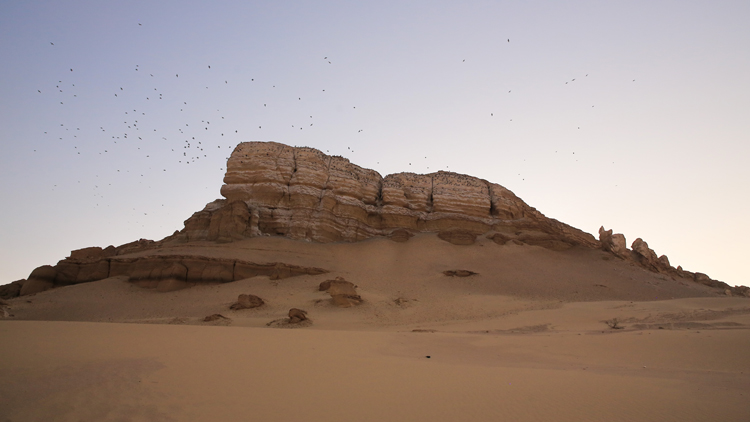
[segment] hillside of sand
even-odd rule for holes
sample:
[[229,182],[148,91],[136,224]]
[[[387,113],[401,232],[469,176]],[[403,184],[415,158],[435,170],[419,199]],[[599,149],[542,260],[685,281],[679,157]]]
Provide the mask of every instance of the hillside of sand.
[[[725,293],[704,285],[652,272],[600,250],[578,248],[556,251],[537,246],[510,244],[501,245],[482,237],[473,245],[461,246],[440,240],[435,234],[422,234],[402,243],[380,238],[354,243],[319,244],[276,237],[258,237],[230,243],[198,242],[187,244],[176,243],[153,250],[126,255],[121,258],[189,256],[217,259],[233,259],[259,263],[278,262],[293,266],[319,268],[327,272],[316,275],[302,275],[281,279],[258,276],[227,283],[188,283],[188,287],[177,291],[162,292],[142,287],[123,276],[62,287],[11,300],[11,312],[15,319],[123,322],[200,322],[205,316],[218,313],[230,318],[221,323],[245,326],[263,326],[275,317],[282,318],[291,307],[307,310],[318,328],[338,328],[353,324],[375,329],[386,327],[434,326],[443,323],[493,319],[526,310],[556,308],[567,302],[623,301],[653,301],[698,297],[717,297]],[[338,277],[353,283],[363,303],[353,307],[341,309],[331,303],[331,296],[318,288],[320,283]],[[240,294],[251,294],[262,298],[265,304],[255,309],[229,310]],[[451,271],[466,271],[468,276],[445,275]]]
[[[163,421],[248,420],[372,421],[537,420],[578,421],[744,421],[750,419],[750,363],[745,352],[750,346],[750,303],[746,298],[728,297],[710,287],[654,273],[603,251],[582,248],[554,251],[538,246],[496,243],[484,238],[469,246],[454,245],[424,233],[402,244],[383,238],[354,243],[317,244],[276,237],[258,237],[228,244],[204,243],[167,245],[157,252],[166,256],[198,256],[321,267],[328,273],[276,279],[263,275],[226,283],[196,283],[175,291],[161,292],[132,283],[122,276],[62,287],[5,301],[8,316],[0,321],[0,336],[5,339],[0,356],[0,421]],[[361,303],[339,308],[319,284],[338,277],[353,283]],[[285,318],[289,308],[306,309],[311,323],[292,330],[267,324]],[[265,304],[253,309],[230,310],[240,294],[258,295]],[[204,317],[218,313],[226,318],[204,323]]]
[[291,421],[432,421],[668,421],[750,421],[750,304],[747,287],[729,285],[672,265],[637,238],[628,250],[623,236],[601,228],[598,238],[540,214],[501,186],[467,176],[450,173],[380,175],[315,150],[270,143],[240,144],[230,159],[223,196],[186,220],[184,229],[158,242],[142,240],[117,247],[81,249],[54,265],[35,268],[28,278],[1,288],[0,315],[0,421]]

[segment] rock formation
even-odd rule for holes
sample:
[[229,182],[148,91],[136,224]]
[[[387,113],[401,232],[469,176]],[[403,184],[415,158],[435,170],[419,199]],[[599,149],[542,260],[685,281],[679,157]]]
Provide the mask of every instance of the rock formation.
[[599,228],[599,239],[603,250],[610,252],[625,259],[629,254],[626,244],[626,240],[623,234],[613,234],[613,230],[605,230],[603,226]]
[[728,295],[750,297],[750,288],[745,286],[738,286],[732,287],[726,283],[712,279],[705,274],[697,272],[695,273],[683,270],[681,266],[676,267],[672,267],[667,256],[663,255],[657,257],[655,251],[648,247],[648,243],[639,238],[634,241],[631,246],[632,250],[627,248],[625,236],[621,234],[613,234],[612,230],[605,230],[602,225],[599,230],[601,249],[609,252],[623,259],[628,260],[642,267],[651,271],[668,275],[672,277],[681,277],[699,283],[722,290]]
[[207,316],[203,319],[203,322],[226,321],[230,320],[231,319],[219,314],[213,314],[211,315]]
[[97,252],[92,254],[83,254],[73,251],[70,256],[53,267],[48,265],[35,269],[26,281],[22,283],[19,293],[22,296],[40,292],[55,287],[83,283],[118,276],[127,276],[131,282],[145,288],[152,288],[162,292],[178,290],[196,283],[224,283],[257,276],[267,276],[273,280],[281,279],[305,274],[312,275],[325,274],[326,270],[314,267],[304,267],[280,263],[265,263],[261,264],[233,259],[210,258],[199,256],[175,255],[154,255],[142,257],[123,257],[100,255],[101,248],[87,248]]
[[248,294],[240,294],[237,301],[229,307],[233,310],[249,309],[256,308],[262,306],[265,302],[259,297],[254,295]]
[[19,296],[21,289],[23,285],[27,280],[22,278],[21,280],[17,280],[8,284],[0,286],[0,299],[10,299]]
[[304,321],[308,321],[307,312],[303,310],[296,308],[291,308],[288,313],[289,318],[288,323],[292,324],[296,324],[300,323]]
[[[263,274],[274,279],[303,274],[321,274],[328,271],[318,268],[305,268],[281,263],[259,264],[235,260],[206,258],[197,256],[173,256],[143,253],[166,244],[199,241],[229,242],[260,236],[283,236],[294,239],[318,242],[358,241],[382,235],[396,242],[406,242],[416,234],[426,232],[437,233],[439,238],[462,247],[471,247],[480,234],[500,245],[532,245],[560,251],[575,247],[602,249],[649,270],[674,277],[682,277],[738,295],[750,295],[750,289],[733,287],[702,274],[671,267],[667,256],[657,256],[642,239],[637,239],[628,250],[624,235],[600,228],[598,242],[592,235],[545,216],[502,186],[471,176],[441,171],[429,174],[399,173],[383,177],[375,171],[356,166],[343,157],[327,155],[313,148],[289,146],[273,142],[247,142],[238,145],[229,158],[221,193],[224,198],[215,200],[186,220],[182,230],[158,242],[142,239],[117,247],[79,249],[54,266],[45,266],[35,269],[27,280],[20,280],[0,290],[0,297],[8,298],[36,293],[55,287],[98,280],[123,274],[139,285],[163,291],[176,290],[197,282],[227,282]],[[350,297],[346,303],[357,302]]]
[[403,241],[417,232],[440,232],[445,240],[458,244],[471,244],[471,237],[492,231],[509,232],[524,230],[536,232],[559,244],[598,247],[598,243],[591,235],[547,217],[525,203],[504,187],[470,176],[441,171],[429,174],[399,173],[383,177],[375,171],[356,166],[343,157],[329,156],[315,149],[304,147],[297,148],[271,142],[247,142],[237,146],[229,159],[221,193],[225,198],[212,202],[185,222],[185,228],[171,238],[184,241],[201,240],[226,241],[262,235],[277,235],[320,242],[357,241],[376,236],[387,236],[397,241]]
[[331,297],[331,303],[336,306],[345,308],[355,306],[362,303],[362,298],[356,291],[356,286],[352,283],[340,277],[337,277],[333,280],[327,280],[319,284],[319,291],[326,291]]

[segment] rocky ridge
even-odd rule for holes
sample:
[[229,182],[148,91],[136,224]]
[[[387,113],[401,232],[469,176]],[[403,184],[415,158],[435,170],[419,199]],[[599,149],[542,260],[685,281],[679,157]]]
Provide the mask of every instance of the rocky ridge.
[[55,266],[43,266],[34,270],[27,280],[20,280],[0,287],[0,299],[30,294],[54,287],[97,280],[123,274],[139,285],[163,291],[173,290],[197,282],[226,282],[257,275],[281,278],[298,274],[319,274],[327,272],[319,268],[302,268],[280,263],[264,264],[183,256],[128,257],[127,255],[159,248],[169,244],[199,241],[230,242],[256,236],[279,236],[315,242],[355,242],[378,236],[387,237],[397,242],[406,242],[417,233],[434,232],[441,239],[457,245],[472,245],[480,234],[499,244],[533,245],[555,250],[563,250],[573,247],[601,249],[650,271],[693,281],[716,288],[728,295],[750,296],[750,287],[733,287],[702,274],[672,267],[665,255],[657,256],[640,237],[627,249],[625,237],[600,227],[598,241],[590,234],[545,216],[502,186],[467,175],[441,171],[429,174],[399,173],[383,177],[376,171],[360,167],[339,156],[329,156],[314,148],[289,146],[273,142],[247,142],[238,145],[229,158],[221,194],[225,197],[212,202],[186,220],[183,229],[160,241],[141,240],[117,247],[87,248],[75,251]]
[[631,249],[627,249],[625,236],[621,234],[613,234],[613,230],[605,230],[602,225],[599,230],[601,249],[609,252],[622,259],[630,261],[650,271],[676,277],[684,278],[711,287],[723,290],[727,296],[741,296],[750,297],[750,287],[742,286],[731,286],[724,282],[712,279],[704,273],[683,270],[681,266],[672,267],[666,255],[657,256],[654,250],[648,248],[648,243],[638,237],[632,244]]
[[389,236],[400,242],[418,232],[437,232],[456,239],[461,244],[473,243],[469,237],[492,232],[503,233],[504,238],[515,238],[522,235],[539,240],[555,240],[567,246],[599,247],[599,242],[589,234],[543,215],[502,186],[471,176],[444,171],[428,174],[400,173],[383,177],[376,171],[359,167],[343,157],[327,155],[316,149],[305,147],[294,147],[272,142],[247,142],[238,145],[229,159],[221,193],[224,197],[209,204],[186,221],[185,228],[173,237],[185,241],[203,240],[228,241],[263,235],[277,235],[319,242],[358,241],[377,236]]
[[304,274],[315,275],[327,273],[324,269],[313,267],[304,267],[282,263],[256,263],[233,259],[210,258],[201,256],[177,255],[157,255],[137,257],[127,256],[116,256],[117,248],[112,247],[105,249],[94,247],[71,252],[71,256],[58,262],[55,266],[46,265],[36,268],[26,280],[21,280],[17,290],[10,297],[29,295],[57,287],[89,282],[120,276],[126,276],[130,282],[142,287],[155,289],[162,292],[177,290],[199,283],[224,283],[257,276],[266,276],[273,280],[286,278]]

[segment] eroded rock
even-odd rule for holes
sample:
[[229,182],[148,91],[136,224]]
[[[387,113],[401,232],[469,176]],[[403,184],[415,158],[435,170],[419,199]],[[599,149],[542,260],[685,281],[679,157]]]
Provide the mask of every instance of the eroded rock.
[[[553,247],[561,246],[557,242],[598,247],[598,243],[591,235],[544,216],[503,187],[474,177],[442,171],[425,175],[401,173],[381,177],[377,172],[354,165],[343,157],[329,156],[315,149],[304,147],[295,148],[272,142],[247,142],[237,146],[229,159],[221,193],[226,199],[212,202],[185,222],[185,229],[171,238],[187,240],[229,240],[262,235],[278,235],[321,242],[361,240],[376,236],[387,236],[396,241],[406,241],[413,233],[461,230],[472,233],[483,233],[500,227],[515,226],[533,229],[550,234],[554,238]],[[468,242],[468,236],[451,236],[456,242]]]
[[19,292],[21,296],[33,294],[41,292],[50,289],[54,286],[54,282],[57,275],[57,270],[53,267],[48,265],[44,265],[33,270],[27,279],[23,284]]
[[223,321],[227,321],[231,319],[220,314],[213,314],[208,316],[206,316],[203,320],[204,322]]
[[404,229],[396,229],[389,234],[388,237],[391,240],[401,243],[408,241],[411,237],[415,236],[409,231]]
[[23,285],[27,279],[21,279],[5,285],[0,285],[0,299],[11,299],[19,296]]
[[602,249],[624,258],[629,256],[629,252],[627,248],[625,236],[621,234],[613,234],[611,229],[606,231],[602,225],[599,230],[599,238]]
[[40,292],[55,287],[94,281],[117,276],[127,276],[131,282],[141,287],[155,289],[161,292],[168,292],[182,289],[196,283],[224,283],[257,276],[267,276],[271,279],[275,280],[302,275],[316,275],[326,273],[326,270],[315,267],[304,267],[282,263],[269,263],[261,264],[238,260],[184,255],[157,255],[141,257],[106,257],[97,260],[88,254],[85,260],[66,258],[53,267],[48,265],[37,268],[22,285],[18,294],[26,295]]
[[289,320],[287,321],[291,324],[296,324],[300,323],[304,321],[308,321],[307,312],[303,310],[296,308],[291,308],[288,313]]
[[641,265],[647,268],[658,272],[662,266],[656,254],[653,250],[649,248],[647,243],[640,238],[638,238],[632,243],[631,247]]
[[256,308],[262,306],[265,302],[259,297],[255,295],[247,294],[240,294],[237,301],[229,307],[233,310],[249,309]]
[[327,280],[319,284],[319,291],[326,291],[331,297],[331,303],[338,307],[350,307],[358,305],[362,303],[362,298],[356,291],[356,286],[352,283],[343,279],[342,277],[337,277],[333,280]]

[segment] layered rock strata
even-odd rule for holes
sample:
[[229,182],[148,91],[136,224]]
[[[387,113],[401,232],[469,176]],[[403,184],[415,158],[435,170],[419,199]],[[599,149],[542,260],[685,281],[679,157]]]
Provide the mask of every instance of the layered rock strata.
[[72,255],[54,266],[43,266],[35,269],[21,285],[19,296],[28,295],[57,287],[94,281],[117,276],[127,276],[130,282],[146,288],[152,288],[162,291],[174,291],[198,283],[224,283],[259,276],[266,276],[273,280],[281,279],[301,275],[312,275],[325,274],[326,270],[315,267],[304,267],[282,263],[256,263],[233,259],[210,258],[199,256],[177,255],[155,255],[143,257],[107,257],[96,254],[77,254],[73,251]]
[[599,230],[601,249],[609,252],[618,257],[632,262],[650,271],[676,277],[684,278],[704,285],[722,290],[727,295],[750,297],[750,288],[745,286],[731,286],[721,281],[715,280],[702,273],[683,270],[681,266],[672,267],[666,255],[657,256],[654,250],[648,247],[648,243],[639,238],[633,242],[629,250],[626,245],[626,237],[622,234],[613,234],[613,230],[605,230],[602,225]]
[[568,245],[600,246],[591,235],[543,215],[502,186],[470,176],[444,171],[429,174],[399,173],[383,177],[375,171],[357,166],[342,157],[327,155],[313,148],[289,146],[271,142],[247,142],[237,146],[229,159],[221,193],[226,198],[212,202],[185,222],[185,229],[173,237],[186,241],[200,240],[227,241],[262,235],[277,235],[320,242],[357,241],[376,236],[387,236],[397,241],[404,241],[412,234],[420,232],[444,232],[443,238],[457,244],[470,244],[476,235],[493,231],[514,233],[522,229],[544,233],[546,237]]
[[212,241],[227,242],[253,237],[275,235],[316,242],[357,241],[381,235],[402,243],[419,232],[436,232],[441,239],[456,245],[469,246],[481,235],[499,244],[533,245],[555,250],[563,250],[576,246],[602,249],[651,271],[684,278],[723,290],[728,294],[750,296],[750,288],[733,287],[702,274],[672,267],[666,255],[657,256],[642,239],[637,239],[628,250],[624,235],[600,228],[598,241],[589,234],[553,219],[548,218],[500,185],[466,175],[441,171],[429,174],[399,173],[383,177],[377,172],[357,166],[342,157],[328,155],[308,147],[292,147],[272,142],[247,142],[237,146],[229,159],[221,193],[225,197],[210,203],[185,221],[184,229],[158,242],[143,239],[117,247],[80,249],[56,265],[39,267],[28,278],[0,288],[0,297],[8,298],[35,293],[54,287],[102,279],[116,275],[126,275],[137,284],[162,290],[173,290],[195,282],[225,282],[258,275],[281,278],[298,274],[320,274],[327,271],[317,268],[303,268],[280,263],[262,264],[197,257],[157,255],[137,258],[125,257],[136,252],[140,254],[172,242]]

